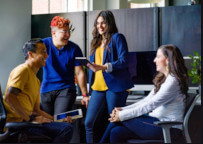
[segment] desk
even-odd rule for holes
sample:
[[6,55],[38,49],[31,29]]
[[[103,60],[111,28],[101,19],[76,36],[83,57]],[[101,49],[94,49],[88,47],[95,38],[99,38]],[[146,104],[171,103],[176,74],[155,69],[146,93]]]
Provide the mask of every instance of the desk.
[[[142,84],[144,85],[140,84],[142,85],[133,85],[135,86],[131,88],[130,91],[151,91],[154,87],[154,85],[148,85]],[[189,90],[198,90],[198,87],[189,87]],[[87,84],[87,88],[89,89],[89,84]]]
[[[154,87],[154,85],[134,85],[134,87],[129,90],[131,91],[151,91]],[[198,87],[189,87],[189,90],[198,90]]]
[[151,91],[154,87],[154,85],[134,85],[134,87],[129,90],[131,91]]
[[[134,87],[129,90],[131,91],[151,91],[154,87],[154,85],[134,85]],[[129,95],[127,99],[127,103],[133,103],[138,101],[144,97],[144,95]],[[79,104],[80,104],[80,100],[81,101],[83,97],[81,96],[77,96],[76,98],[76,102],[74,103]],[[198,89],[198,87],[189,87],[189,91],[195,91],[195,93]],[[201,106],[201,97],[197,102],[197,104],[200,104]],[[89,84],[87,84],[87,88],[89,88]]]

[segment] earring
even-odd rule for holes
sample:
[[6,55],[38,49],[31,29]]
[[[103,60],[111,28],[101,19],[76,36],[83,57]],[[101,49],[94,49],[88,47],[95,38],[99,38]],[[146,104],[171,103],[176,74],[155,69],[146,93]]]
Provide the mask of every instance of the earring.
[[166,65],[166,69],[169,73],[169,65],[167,60]]

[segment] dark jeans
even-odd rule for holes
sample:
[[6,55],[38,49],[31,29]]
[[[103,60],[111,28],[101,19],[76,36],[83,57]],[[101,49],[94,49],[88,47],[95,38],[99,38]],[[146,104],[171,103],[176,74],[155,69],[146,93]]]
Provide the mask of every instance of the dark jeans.
[[29,132],[33,133],[32,132],[45,135],[49,137],[53,138],[53,142],[62,143],[67,143],[71,140],[73,132],[73,128],[72,125],[66,122],[50,122],[52,123],[48,123],[42,124],[42,127],[38,128],[31,128],[30,127]]
[[111,113],[115,106],[116,107],[121,107],[125,105],[128,94],[128,92],[127,91],[121,92],[114,92],[110,91],[106,90],[108,91],[93,91],[88,105],[85,121],[86,137],[86,142],[88,143],[92,143],[94,142],[93,137],[93,132],[95,121],[98,119],[100,119],[101,114],[104,110],[105,105],[107,105],[109,115]]
[[[152,124],[156,121],[160,121],[157,118],[151,117],[147,115],[145,115],[125,121],[121,122],[111,123],[110,122],[100,142],[101,143],[105,143],[109,142],[114,143],[121,142],[125,142],[129,139],[136,139],[155,140],[163,140],[163,136],[162,129],[161,127],[154,124]],[[177,129],[177,131],[173,131],[173,135],[177,135],[175,133],[179,134],[180,130]]]
[[57,114],[71,110],[75,101],[76,97],[76,91],[70,88],[65,88],[67,89],[57,90],[56,90],[49,92],[41,94],[41,109],[46,112],[50,114],[50,115],[54,115]]

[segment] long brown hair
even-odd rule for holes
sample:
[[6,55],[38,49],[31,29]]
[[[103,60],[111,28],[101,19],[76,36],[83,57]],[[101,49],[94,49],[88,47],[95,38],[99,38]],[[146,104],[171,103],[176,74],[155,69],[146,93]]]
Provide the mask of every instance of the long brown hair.
[[[171,74],[175,76],[179,83],[181,91],[183,94],[187,94],[188,88],[188,80],[189,78],[187,72],[187,68],[186,68],[184,60],[182,55],[178,47],[174,45],[170,44],[166,45],[163,45],[158,48],[159,50],[160,48],[166,58],[168,58],[169,63],[168,64],[169,74]],[[158,92],[160,88],[162,83],[164,82],[166,78],[164,74],[160,72],[159,72],[154,79],[153,82],[155,86],[155,93]]]
[[92,41],[91,42],[91,55],[93,54],[96,49],[96,48],[100,46],[102,41],[102,35],[100,35],[97,29],[97,20],[100,16],[103,17],[104,20],[106,24],[106,29],[104,34],[105,36],[106,41],[104,46],[106,49],[106,47],[110,41],[113,34],[117,33],[118,31],[115,21],[115,20],[114,16],[112,12],[107,10],[108,11],[101,11],[96,18],[94,22],[94,29],[92,33],[93,37]]

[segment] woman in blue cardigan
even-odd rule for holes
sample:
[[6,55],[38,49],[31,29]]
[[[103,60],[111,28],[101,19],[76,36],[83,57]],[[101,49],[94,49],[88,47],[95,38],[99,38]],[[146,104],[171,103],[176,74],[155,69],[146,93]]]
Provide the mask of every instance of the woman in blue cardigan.
[[94,143],[93,137],[94,133],[93,132],[94,124],[96,120],[103,111],[106,104],[107,106],[109,115],[111,113],[114,107],[119,107],[125,105],[128,94],[128,89],[134,86],[128,70],[128,59],[127,57],[128,53],[128,49],[126,40],[124,36],[118,32],[114,17],[111,11],[101,11],[98,15],[94,22],[93,39],[91,43],[91,50],[90,61],[93,63],[86,65],[90,68],[89,71],[89,83],[91,94],[91,98],[87,110],[85,122],[86,135],[86,139],[87,143]]

